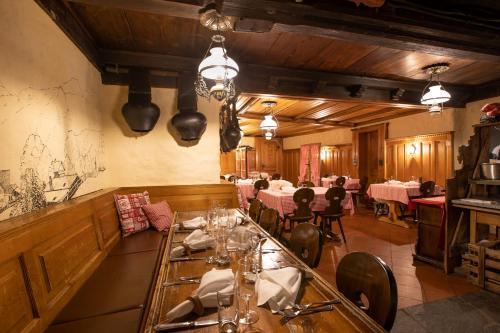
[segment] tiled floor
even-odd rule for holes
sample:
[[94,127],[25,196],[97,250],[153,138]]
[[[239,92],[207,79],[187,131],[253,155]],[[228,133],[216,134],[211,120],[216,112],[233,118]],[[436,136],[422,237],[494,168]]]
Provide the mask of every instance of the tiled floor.
[[[381,222],[374,218],[372,212],[360,207],[354,216],[345,216],[342,221],[347,240],[347,245],[328,241],[325,245],[319,267],[314,269],[331,283],[335,285],[335,271],[340,259],[347,253],[355,251],[363,251],[376,255],[386,262],[392,269],[398,286],[398,308],[404,308],[419,304],[472,292],[480,290],[471,284],[463,277],[457,274],[446,275],[443,271],[428,264],[419,262],[413,263],[412,253],[414,253],[414,246],[416,235],[416,228],[407,229]],[[338,233],[338,225],[334,223],[334,231]]]

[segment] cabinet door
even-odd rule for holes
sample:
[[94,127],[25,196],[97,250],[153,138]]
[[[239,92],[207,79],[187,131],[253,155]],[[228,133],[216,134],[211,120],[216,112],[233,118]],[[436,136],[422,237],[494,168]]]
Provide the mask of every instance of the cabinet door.
[[256,151],[252,149],[253,150],[247,150],[247,168],[249,173],[255,171],[256,171]]
[[277,143],[273,141],[269,141],[267,142],[262,142],[261,147],[260,145],[261,151],[259,152],[260,158],[260,163],[261,171],[270,173],[278,171],[278,152],[279,148]]

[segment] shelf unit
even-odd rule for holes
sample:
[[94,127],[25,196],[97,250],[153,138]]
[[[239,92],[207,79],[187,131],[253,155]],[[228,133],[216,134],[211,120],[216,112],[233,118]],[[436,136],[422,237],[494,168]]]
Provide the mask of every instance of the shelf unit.
[[500,180],[496,180],[478,179],[469,179],[469,184],[487,185],[498,186],[500,186]]

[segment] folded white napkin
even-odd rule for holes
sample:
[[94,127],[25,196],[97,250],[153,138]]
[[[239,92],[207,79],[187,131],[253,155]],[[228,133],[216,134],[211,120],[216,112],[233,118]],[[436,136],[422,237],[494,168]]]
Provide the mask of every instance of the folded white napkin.
[[227,250],[249,249],[250,245],[250,237],[251,233],[248,231],[246,227],[240,226],[236,226],[229,236],[227,240]]
[[259,274],[255,285],[255,289],[257,296],[257,305],[260,306],[266,304],[271,299],[277,303],[280,310],[288,307],[295,302],[301,283],[302,275],[299,269],[292,267],[287,267],[280,269],[263,271]]
[[331,178],[329,177],[322,177],[321,180],[324,181],[331,181]]
[[292,183],[286,180],[279,180],[281,187],[281,188],[286,187],[292,187],[293,185]]
[[404,184],[404,185],[409,186],[419,186],[420,184],[419,182],[415,181],[409,181],[405,183]]
[[202,227],[206,225],[206,221],[203,217],[199,216],[190,220],[188,220],[181,222],[182,225],[184,229],[197,229]]
[[193,312],[194,312],[201,316],[204,308],[212,308],[217,307],[217,292],[229,294],[234,292],[234,275],[231,269],[218,270],[214,268],[203,275],[201,279],[199,288],[195,290],[191,296],[168,312],[166,316],[166,321],[169,322]]
[[232,174],[225,174],[224,177],[227,181]]
[[251,179],[240,179],[236,182],[238,182],[238,184],[253,184],[253,180]]
[[402,182],[397,180],[390,180],[385,183],[392,185],[397,185],[402,184]]
[[281,191],[285,193],[292,193],[292,194],[296,192],[294,191],[298,191],[296,190],[298,189],[292,186],[284,186],[286,187],[282,187]]
[[281,184],[279,180],[271,180],[269,183],[269,188],[272,190],[280,190],[282,185]]
[[171,257],[174,258],[182,256],[186,253],[186,246],[191,250],[202,250],[211,247],[215,247],[215,239],[209,236],[209,235],[198,229],[188,235],[183,241],[183,246],[178,246],[172,249],[171,253]]

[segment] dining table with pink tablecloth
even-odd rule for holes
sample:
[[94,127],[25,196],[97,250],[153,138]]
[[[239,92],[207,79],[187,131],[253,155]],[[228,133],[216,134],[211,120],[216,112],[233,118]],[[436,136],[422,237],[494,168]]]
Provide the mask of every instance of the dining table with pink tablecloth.
[[[410,197],[420,196],[420,184],[416,185],[394,184],[381,183],[379,184],[371,184],[367,191],[368,196],[375,199],[383,200],[387,200],[400,202],[406,205],[410,202]],[[434,194],[438,195],[442,193],[442,188],[436,184]]]
[[[283,218],[285,214],[293,213],[294,209],[297,207],[293,199],[293,193],[289,193],[278,190],[260,190],[257,196],[257,199],[261,200],[265,207],[276,209],[281,217]],[[324,211],[329,204],[329,203],[325,197],[325,194],[328,188],[322,187],[312,187],[315,193],[315,197],[311,204],[311,209],[314,211]],[[346,196],[342,203],[342,208],[350,210],[350,214],[354,215],[354,207],[351,193],[346,191]]]
[[[420,184],[415,182],[402,183],[400,182],[395,182],[393,183],[379,183],[370,185],[367,191],[368,196],[377,200],[385,202],[389,207],[389,211],[387,217],[385,216],[380,217],[379,220],[390,224],[401,226],[406,228],[410,228],[410,225],[403,220],[400,220],[396,210],[397,202],[407,205],[410,203],[410,198],[415,197],[420,195]],[[442,188],[436,184],[434,194],[438,195],[442,194]]]
[[248,199],[253,198],[255,197],[254,192],[254,184],[249,184],[237,183],[236,185],[238,194],[239,204],[240,202],[240,207],[244,209],[248,209],[249,205]]
[[[356,179],[351,178],[347,179],[343,187],[347,190],[359,190],[360,186],[360,179]],[[338,177],[331,177],[329,178],[322,178],[321,183],[322,181],[322,187],[324,187],[329,188],[331,183],[335,184],[335,182]]]

